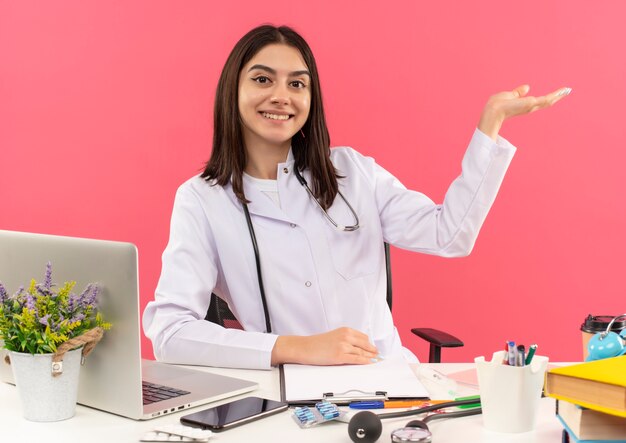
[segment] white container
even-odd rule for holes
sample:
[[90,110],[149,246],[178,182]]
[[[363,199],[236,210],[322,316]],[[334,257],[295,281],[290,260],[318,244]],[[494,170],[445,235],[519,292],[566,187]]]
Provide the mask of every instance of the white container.
[[65,353],[63,360],[63,372],[56,377],[52,377],[52,360],[53,354],[38,354],[34,355],[27,353],[9,352],[15,382],[19,392],[22,404],[24,418],[31,421],[42,422],[58,421],[68,419],[75,415],[82,347]]
[[532,431],[534,428],[549,357],[535,355],[529,366],[517,367],[502,364],[504,351],[494,352],[491,362],[486,361],[483,356],[475,358],[483,413],[483,420],[485,428],[494,431],[506,433],[519,433]]

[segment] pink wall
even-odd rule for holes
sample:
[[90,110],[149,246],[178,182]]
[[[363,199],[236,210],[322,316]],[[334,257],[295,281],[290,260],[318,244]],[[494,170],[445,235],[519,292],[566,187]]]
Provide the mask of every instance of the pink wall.
[[417,325],[442,327],[466,340],[465,348],[444,352],[444,361],[466,361],[500,348],[505,339],[540,343],[540,352],[555,360],[581,359],[579,326],[586,314],[626,313],[624,271],[626,211],[623,195],[626,139],[623,120],[626,91],[625,26],[626,6],[618,0],[598,2],[532,1],[519,8],[500,1],[462,2],[294,2],[122,1],[0,2],[0,228],[130,241],[139,245],[143,305],[150,300],[160,272],[160,255],[167,241],[170,211],[176,186],[201,168],[210,151],[213,94],[222,64],[236,40],[252,27],[263,22],[291,24],[307,38],[318,58],[333,144],[349,144],[368,154],[410,186],[440,201],[450,181],[458,174],[463,151],[489,94],[527,82],[538,95],[561,86],[571,86],[574,93],[555,108],[508,123],[501,133],[520,148],[471,257],[449,260],[394,250],[395,320],[406,344],[425,360],[428,351],[408,330]]

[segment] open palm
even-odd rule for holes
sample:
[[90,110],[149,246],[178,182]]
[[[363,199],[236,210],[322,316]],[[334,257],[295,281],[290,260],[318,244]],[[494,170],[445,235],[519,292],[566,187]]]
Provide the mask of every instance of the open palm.
[[478,127],[482,132],[495,139],[504,121],[509,118],[520,115],[531,113],[541,109],[549,107],[553,105],[571,92],[571,88],[561,88],[543,96],[527,96],[530,88],[528,85],[522,85],[510,91],[506,91],[495,94],[489,98],[481,116]]

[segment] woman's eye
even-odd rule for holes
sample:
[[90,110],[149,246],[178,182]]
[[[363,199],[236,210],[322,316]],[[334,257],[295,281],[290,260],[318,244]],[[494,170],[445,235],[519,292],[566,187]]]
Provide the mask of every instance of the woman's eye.
[[263,84],[267,83],[271,80],[268,77],[264,76],[259,76],[252,79],[252,80],[258,83]]
[[301,81],[298,80],[291,82],[291,84],[294,87],[299,88],[303,88],[307,86]]

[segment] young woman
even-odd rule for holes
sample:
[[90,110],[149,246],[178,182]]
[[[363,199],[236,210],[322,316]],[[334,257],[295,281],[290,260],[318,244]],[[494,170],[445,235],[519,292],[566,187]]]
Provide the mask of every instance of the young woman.
[[[381,356],[410,353],[402,347],[386,299],[386,277],[383,242],[412,251],[449,257],[469,255],[516,148],[497,135],[505,119],[548,107],[570,92],[566,87],[542,97],[527,97],[528,86],[494,95],[487,102],[463,160],[461,175],[452,183],[441,206],[434,203],[423,194],[409,190],[373,160],[348,147],[330,149],[317,68],[313,54],[304,39],[288,27],[259,26],[247,34],[234,46],[221,74],[215,100],[213,150],[204,172],[181,185],[175,198],[169,243],[163,255],[163,268],[154,300],[147,305],[143,318],[146,335],[152,340],[157,359],[173,363],[249,368],[266,368],[286,362],[323,365],[371,363]],[[212,292],[227,302],[245,330],[226,329],[204,320]]]

